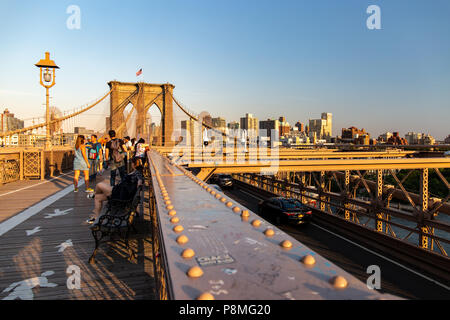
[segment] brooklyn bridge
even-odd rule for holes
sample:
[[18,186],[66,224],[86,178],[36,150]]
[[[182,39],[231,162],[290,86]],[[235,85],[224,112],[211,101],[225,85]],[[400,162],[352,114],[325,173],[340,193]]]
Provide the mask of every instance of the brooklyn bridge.
[[[433,150],[413,150],[392,146],[384,148],[345,148],[337,146],[315,146],[291,148],[263,143],[263,139],[242,138],[240,133],[216,129],[175,97],[175,85],[110,81],[106,92],[93,102],[73,110],[52,113],[47,100],[47,115],[24,128],[0,133],[2,141],[20,141],[17,145],[0,147],[0,299],[225,299],[248,300],[271,299],[450,299],[450,217],[450,183],[442,170],[450,168],[450,159]],[[147,140],[144,170],[144,184],[129,207],[114,211],[109,206],[92,226],[84,223],[93,208],[93,202],[84,192],[74,193],[73,180],[74,141],[67,133],[86,124],[87,118],[103,125],[102,140],[112,128],[120,139],[129,135]],[[281,223],[260,210],[261,202],[280,197],[293,199],[307,209],[311,220],[306,226]],[[55,68],[48,56],[40,62],[41,82],[48,92],[55,80]],[[231,175],[233,189],[217,188],[214,181],[222,175]],[[444,196],[429,191],[431,177],[446,189]],[[96,182],[109,179],[110,169],[98,174]],[[405,180],[415,178],[416,190],[407,189]],[[132,150],[127,150],[127,169],[131,171]],[[155,126],[150,114],[156,111],[161,120]],[[381,284],[378,288],[376,278],[381,269]]]

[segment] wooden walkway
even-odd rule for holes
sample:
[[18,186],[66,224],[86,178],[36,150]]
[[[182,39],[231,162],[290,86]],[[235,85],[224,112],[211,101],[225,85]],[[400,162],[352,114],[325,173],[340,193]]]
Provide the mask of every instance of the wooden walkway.
[[[89,264],[88,260],[94,248],[94,241],[86,220],[93,208],[93,200],[87,198],[82,185],[78,193],[73,193],[72,174],[67,174],[51,181],[22,181],[0,186],[0,299],[55,300],[114,300],[155,299],[155,287],[147,192],[145,194],[143,219],[137,223],[138,233],[132,236],[129,243],[137,254],[135,259],[128,259],[127,251],[121,242],[103,243],[96,257],[96,264]],[[75,279],[77,269],[80,275],[79,290]]]

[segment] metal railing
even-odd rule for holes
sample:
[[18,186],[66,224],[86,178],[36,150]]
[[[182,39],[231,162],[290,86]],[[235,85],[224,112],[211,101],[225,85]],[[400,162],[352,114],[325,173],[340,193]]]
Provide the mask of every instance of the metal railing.
[[[384,187],[382,191],[374,190],[379,194],[376,198],[364,179],[364,175],[359,175],[358,182],[354,182],[353,188],[350,187],[349,171],[346,176],[347,180],[346,187],[340,187],[343,192],[333,192],[331,186],[332,179],[326,179],[326,177],[337,177],[328,173],[301,173],[300,179],[301,183],[294,183],[278,179],[272,176],[265,176],[254,174],[233,174],[233,178],[240,181],[281,196],[297,198],[303,203],[330,215],[338,216],[350,223],[361,225],[381,234],[411,243],[423,249],[448,257],[447,251],[450,247],[450,216],[447,210],[442,210],[446,199],[436,201],[434,206],[423,209],[415,205],[411,205],[412,210],[405,210],[405,204],[400,205],[392,207],[393,191],[393,186]],[[360,185],[366,197],[358,196],[359,187]],[[332,181],[337,185],[337,179]],[[308,180],[306,174],[310,175]]]
[[357,279],[260,217],[220,192],[215,190],[186,170],[151,150],[148,155],[151,174],[149,183],[150,195],[150,210],[153,228],[153,247],[156,285],[160,299],[234,299],[239,300],[298,299],[398,299],[390,295],[382,296]]
[[43,179],[47,176],[51,177],[73,168],[73,162],[74,152],[72,148],[55,147],[51,150],[45,150],[42,148],[6,148],[0,151],[0,185],[3,184],[26,179]]

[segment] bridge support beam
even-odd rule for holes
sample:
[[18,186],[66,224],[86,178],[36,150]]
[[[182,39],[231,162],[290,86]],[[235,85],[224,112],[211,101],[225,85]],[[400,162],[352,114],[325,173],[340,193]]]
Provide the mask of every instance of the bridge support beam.
[[198,174],[197,173],[197,178],[198,178],[206,182],[213,174],[215,170],[215,168],[202,168]]
[[[326,192],[325,191],[325,171],[320,171],[320,193]],[[326,197],[322,195],[320,197],[320,209],[321,211],[325,211],[325,207],[326,205],[325,200],[326,202]]]
[[347,201],[350,196],[350,170],[345,170],[345,177],[344,181],[345,185],[344,193],[345,191],[344,209],[345,207],[344,215],[346,220],[350,220],[350,211],[348,210],[350,207],[350,203]]
[[[428,169],[422,169],[421,172],[420,187],[421,185],[421,194],[420,192],[422,202],[421,205],[421,220],[422,222],[425,217],[425,215],[428,210],[428,200],[429,196],[428,191],[428,173],[429,173]],[[420,246],[425,249],[428,249],[429,241],[429,237],[426,236],[429,232],[426,226],[421,226],[420,240]]]
[[383,183],[383,170],[377,170],[377,188],[375,202],[376,200],[376,207],[375,205],[376,211],[376,215],[378,219],[376,219],[376,231],[382,233],[383,231],[383,213],[384,212],[380,211],[380,207],[382,207],[382,203]]

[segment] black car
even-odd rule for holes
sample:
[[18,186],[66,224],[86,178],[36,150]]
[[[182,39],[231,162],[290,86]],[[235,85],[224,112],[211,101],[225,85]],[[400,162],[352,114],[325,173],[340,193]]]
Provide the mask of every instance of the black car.
[[217,183],[222,189],[229,188],[233,188],[233,177],[232,179],[231,175],[225,174],[219,174],[217,178]]
[[293,198],[275,197],[260,202],[258,206],[258,211],[260,215],[275,223],[277,225],[283,223],[304,224],[309,222],[311,218],[312,214],[312,210],[304,205],[298,200]]

